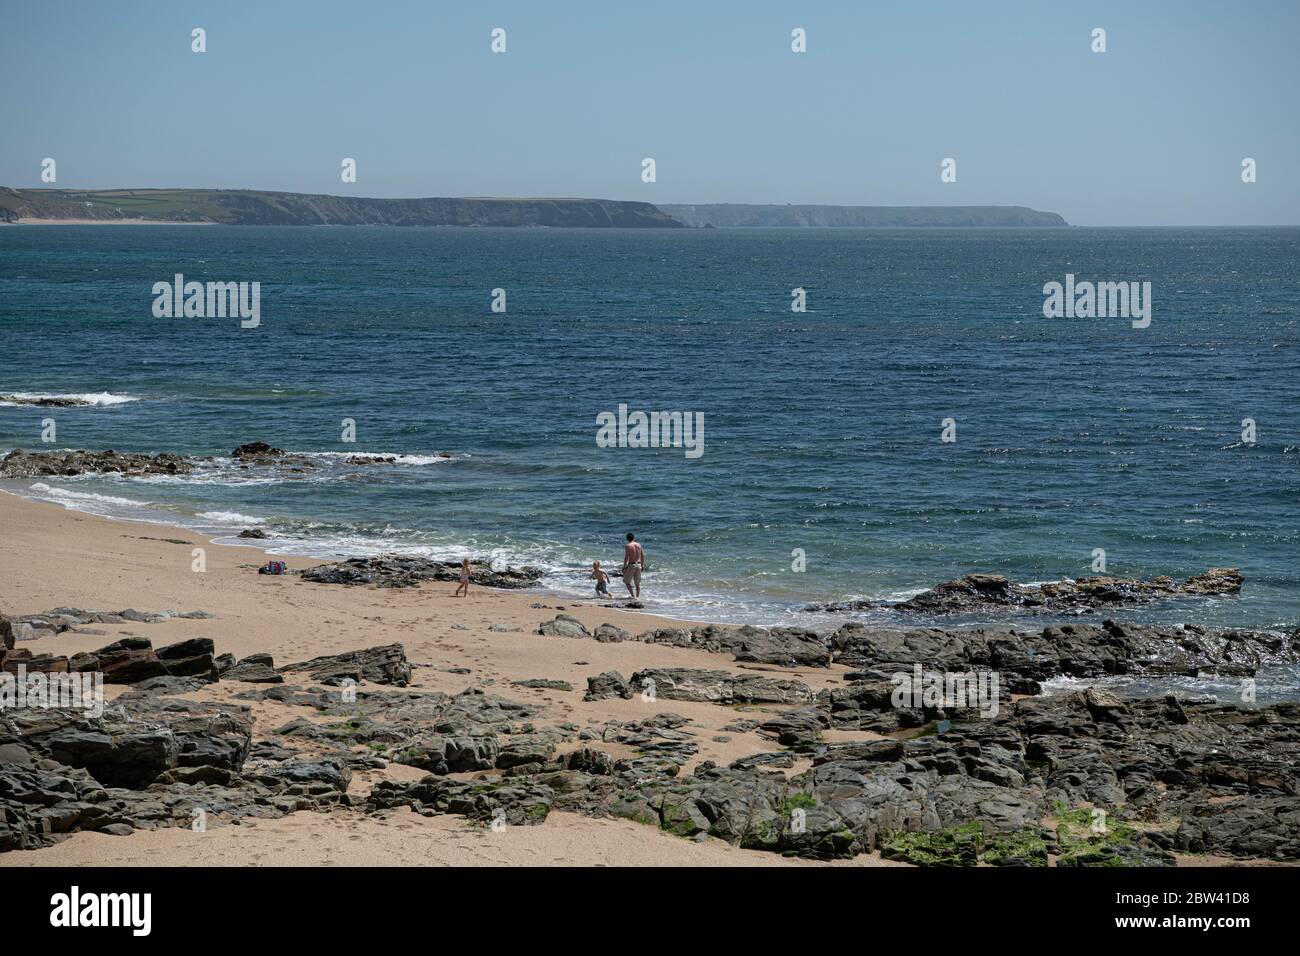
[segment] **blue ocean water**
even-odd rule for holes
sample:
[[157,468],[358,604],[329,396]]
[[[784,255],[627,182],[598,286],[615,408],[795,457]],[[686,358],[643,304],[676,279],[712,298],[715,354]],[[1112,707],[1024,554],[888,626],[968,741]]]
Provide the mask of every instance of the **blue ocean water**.
[[[1105,548],[1110,574],[1188,576],[1210,566],[1239,566],[1247,579],[1241,598],[1155,607],[1123,617],[1259,626],[1300,624],[1300,229],[822,230],[557,230],[66,226],[0,228],[0,393],[102,394],[110,404],[64,410],[0,405],[0,448],[108,448],[224,456],[247,440],[320,455],[317,468],[295,477],[238,469],[224,457],[188,479],[81,478],[5,484],[11,490],[119,517],[159,517],[227,536],[254,523],[273,531],[272,549],[333,556],[389,550],[545,565],[550,589],[586,595],[589,562],[620,563],[622,535],[633,530],[647,547],[650,610],[702,619],[767,623],[822,621],[797,610],[805,601],[900,597],[974,569],[1034,582],[1090,574],[1094,548]],[[1069,274],[1096,281],[1150,280],[1155,310],[1146,330],[1121,319],[1043,319],[1043,284]],[[261,327],[247,331],[231,318],[153,318],[151,286],[178,273],[190,280],[261,282]],[[597,415],[623,404],[634,410],[703,413],[705,450],[597,448]],[[395,464],[348,465],[346,454],[411,455]],[[808,313],[790,312],[792,288],[807,289]],[[40,444],[41,419],[57,420],[57,441]],[[506,289],[507,313],[490,311],[492,289]],[[940,442],[942,419],[956,420],[957,442]],[[341,442],[342,419],[356,420],[356,443]],[[1242,419],[1257,421],[1257,442],[1242,442]],[[806,554],[806,571],[791,570],[795,548]]]

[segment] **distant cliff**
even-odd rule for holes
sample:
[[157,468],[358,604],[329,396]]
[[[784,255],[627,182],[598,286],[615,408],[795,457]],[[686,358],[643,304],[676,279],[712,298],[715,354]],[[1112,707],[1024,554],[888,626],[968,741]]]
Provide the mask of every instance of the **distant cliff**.
[[15,189],[0,187],[0,221],[14,222],[23,218],[50,220],[69,219],[117,220],[142,219],[164,222],[203,222],[246,225],[516,226],[674,228],[682,225],[649,203],[593,199],[541,198],[522,199],[464,198],[381,199],[245,190],[145,189],[101,190]]
[[870,206],[721,204],[679,205],[659,204],[662,211],[689,226],[742,227],[1064,227],[1069,224],[1059,215],[1018,206]]

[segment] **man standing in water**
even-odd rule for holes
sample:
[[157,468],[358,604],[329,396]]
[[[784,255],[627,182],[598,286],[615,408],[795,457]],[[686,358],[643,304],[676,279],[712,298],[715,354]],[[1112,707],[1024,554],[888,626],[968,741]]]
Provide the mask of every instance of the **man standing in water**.
[[641,573],[645,564],[644,552],[641,544],[635,540],[634,534],[629,532],[626,537],[625,553],[622,573],[623,581],[632,599],[639,599],[640,595]]

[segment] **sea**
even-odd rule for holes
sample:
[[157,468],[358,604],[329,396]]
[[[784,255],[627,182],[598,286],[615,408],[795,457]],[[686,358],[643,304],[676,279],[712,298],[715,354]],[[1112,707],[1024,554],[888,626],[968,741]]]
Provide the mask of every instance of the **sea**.
[[[0,228],[0,396],[83,396],[88,407],[46,408],[0,401],[0,449],[107,449],[212,456],[190,476],[86,477],[0,482],[0,489],[117,519],[167,521],[233,544],[240,529],[264,527],[269,551],[331,558],[389,552],[544,567],[543,591],[571,599],[591,596],[590,562],[618,567],[625,533],[634,532],[648,554],[643,596],[649,612],[706,621],[827,627],[842,619],[803,610],[807,603],[854,599],[899,600],[972,570],[1034,583],[1093,574],[1103,551],[1107,574],[1184,578],[1213,566],[1239,567],[1246,580],[1240,596],[1108,612],[1128,621],[1294,629],[1300,619],[1300,228],[825,229],[675,230],[70,225]],[[1044,318],[1045,284],[1072,281],[1150,283],[1151,323],[1142,329],[1125,317]],[[155,284],[183,281],[260,283],[260,323],[253,329],[230,317],[157,317]],[[623,412],[676,412],[703,426],[698,450],[597,441],[602,424]],[[310,458],[302,472],[238,466],[230,450],[257,439]],[[854,615],[872,623],[1042,625],[1048,618],[912,620],[886,609]],[[1278,675],[1276,693],[1291,696],[1296,674]]]

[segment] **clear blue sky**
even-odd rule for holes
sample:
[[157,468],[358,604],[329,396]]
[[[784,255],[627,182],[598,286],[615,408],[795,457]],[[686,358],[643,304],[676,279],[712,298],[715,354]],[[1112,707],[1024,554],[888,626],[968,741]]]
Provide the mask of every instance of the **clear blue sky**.
[[[254,2],[40,0],[6,5],[0,42],[0,185],[38,186],[42,157],[57,159],[59,187],[177,186],[254,188],[376,196],[586,196],[653,201],[869,204],[1020,204],[1058,212],[1080,225],[1300,224],[1300,2],[1293,0],[1104,2],[917,0],[800,3],[740,2],[589,2],[451,3],[407,0]],[[649,155],[658,161],[658,182],[642,184],[639,161]],[[808,53],[790,52],[790,30],[798,25],[808,32]],[[1258,182],[1244,186],[1239,167],[1244,156],[1258,161]],[[507,29],[508,53],[489,52],[490,30]],[[344,156],[358,159],[358,183],[339,180]],[[939,162],[957,158],[957,183],[940,183]],[[208,53],[191,53],[190,30],[207,29]],[[1108,53],[1090,52],[1092,28],[1106,28]]]

